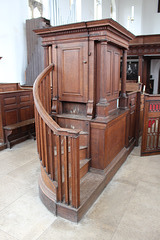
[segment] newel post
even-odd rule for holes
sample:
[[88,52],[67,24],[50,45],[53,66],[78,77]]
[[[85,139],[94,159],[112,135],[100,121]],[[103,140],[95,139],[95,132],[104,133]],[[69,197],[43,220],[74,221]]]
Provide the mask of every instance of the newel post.
[[127,108],[127,103],[126,88],[126,84],[127,68],[127,50],[125,49],[124,51],[123,49],[122,65],[122,72],[121,87],[120,102],[120,108],[123,109]]

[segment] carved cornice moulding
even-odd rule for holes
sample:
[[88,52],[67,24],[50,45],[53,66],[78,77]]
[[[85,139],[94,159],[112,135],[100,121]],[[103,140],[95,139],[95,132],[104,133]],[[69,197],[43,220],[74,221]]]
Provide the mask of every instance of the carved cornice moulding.
[[128,51],[128,55],[152,55],[156,54],[160,55],[160,44],[156,44],[158,45],[147,45],[139,46],[141,45],[137,46],[138,45],[134,46],[130,46]]
[[160,35],[158,34],[156,35],[146,35],[138,36],[130,42],[129,46],[128,55],[152,55],[156,54],[160,55]]
[[128,42],[134,38],[135,36],[130,32],[118,23],[112,19],[104,19],[100,20],[92,21],[77,23],[64,25],[47,28],[39,29],[34,30],[34,32],[42,37],[48,37],[50,36],[55,37],[61,35],[80,33],[85,33],[86,37],[90,36],[91,34],[92,38],[94,35],[97,36],[97,34],[93,34],[93,32],[102,31],[107,31],[107,34],[111,33],[112,34],[113,33],[117,35],[121,38]]

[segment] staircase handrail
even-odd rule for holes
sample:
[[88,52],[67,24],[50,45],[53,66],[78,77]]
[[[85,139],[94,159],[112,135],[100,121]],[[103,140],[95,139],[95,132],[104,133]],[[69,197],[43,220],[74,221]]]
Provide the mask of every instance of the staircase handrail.
[[37,109],[37,110],[42,118],[51,130],[55,132],[57,134],[64,135],[69,134],[70,136],[73,135],[77,136],[79,134],[80,130],[76,130],[67,128],[61,128],[52,118],[47,112],[43,106],[43,105],[40,99],[38,92],[38,88],[41,81],[48,75],[50,71],[54,69],[54,64],[50,64],[49,66],[44,69],[42,73],[40,73],[38,77],[37,77],[33,86],[33,90],[34,102]]

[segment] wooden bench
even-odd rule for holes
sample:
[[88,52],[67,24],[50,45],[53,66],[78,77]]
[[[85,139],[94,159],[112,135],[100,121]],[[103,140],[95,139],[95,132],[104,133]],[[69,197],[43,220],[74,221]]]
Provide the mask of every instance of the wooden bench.
[[30,134],[35,132],[34,123],[34,107],[33,94],[32,89],[28,89],[24,90],[20,90],[0,93],[0,144],[5,146],[6,147],[11,147],[11,145],[18,143],[27,139],[27,138],[32,135]]
[[[11,144],[9,138],[8,138],[12,133],[15,130],[19,128],[26,127],[24,126],[34,125],[35,121],[34,117],[33,119],[29,119],[24,121],[18,122],[17,123],[6,126],[3,127],[4,131],[5,129],[5,133],[6,143],[8,148],[11,148]],[[35,138],[35,137],[30,130],[30,129],[26,132],[28,132],[28,137],[36,139]]]

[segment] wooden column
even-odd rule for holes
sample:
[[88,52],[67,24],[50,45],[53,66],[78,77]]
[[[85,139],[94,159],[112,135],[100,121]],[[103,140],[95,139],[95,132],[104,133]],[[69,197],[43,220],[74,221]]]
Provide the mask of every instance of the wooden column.
[[143,56],[139,56],[138,70],[138,76],[140,76],[140,81],[142,82],[143,81],[142,77],[143,69]]
[[94,80],[95,81],[94,77],[95,71],[95,51],[94,46],[95,48],[95,42],[92,40],[89,41],[89,47],[88,52],[89,57],[88,61],[90,65],[89,70],[88,78],[89,82],[88,100],[87,107],[87,117],[91,119],[94,117],[94,111],[95,97],[94,88],[95,84]]
[[126,83],[127,67],[127,50],[125,50],[127,49],[123,50],[122,67],[122,75],[121,84],[121,88],[120,103],[120,108],[127,108],[127,103],[126,88]]
[[106,60],[105,62],[106,58],[107,46],[107,41],[103,42],[101,42],[101,47],[100,56],[101,54],[100,61],[101,64],[100,69],[100,93],[99,97],[100,95],[99,103],[97,105],[97,116],[100,117],[106,117],[108,114],[108,105],[109,105],[106,98],[106,80],[104,76],[104,70],[106,67]]

